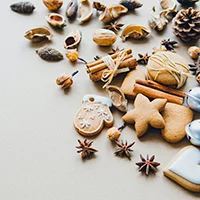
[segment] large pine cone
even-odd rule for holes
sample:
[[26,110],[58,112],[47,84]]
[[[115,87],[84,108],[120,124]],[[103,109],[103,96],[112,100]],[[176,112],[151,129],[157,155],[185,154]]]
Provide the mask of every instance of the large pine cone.
[[192,5],[199,1],[200,0],[177,0],[180,4],[185,5]]
[[173,20],[173,26],[174,34],[182,40],[182,41],[187,42],[198,40],[200,37],[200,11],[196,10],[191,7],[187,9],[183,9],[178,12],[176,16]]

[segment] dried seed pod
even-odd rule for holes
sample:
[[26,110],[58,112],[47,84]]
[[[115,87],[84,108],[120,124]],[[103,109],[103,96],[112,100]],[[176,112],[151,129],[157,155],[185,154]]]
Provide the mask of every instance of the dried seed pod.
[[27,1],[25,2],[20,2],[12,4],[10,7],[13,11],[20,13],[32,13],[35,8],[35,6],[31,3]]
[[76,0],[72,0],[68,3],[66,11],[66,16],[69,18],[74,18],[76,15],[78,8],[78,1]]
[[116,42],[117,38],[116,34],[112,31],[105,29],[98,29],[94,32],[93,37],[93,41],[99,45],[102,46],[109,46]]
[[158,31],[162,31],[166,26],[169,22],[166,17],[167,10],[166,12],[165,10],[163,11],[158,14],[155,12],[153,12],[149,21],[149,26],[153,29],[157,30]]
[[129,11],[132,11],[143,6],[144,5],[136,0],[121,0],[120,3],[122,5],[126,7],[126,9],[127,7]]
[[119,138],[121,134],[120,129],[119,131],[117,127],[111,127],[113,128],[109,128],[107,132],[107,138],[112,141],[118,140],[118,138]]
[[127,38],[140,39],[146,37],[150,32],[146,27],[137,25],[129,25],[125,27],[122,32],[121,37],[124,42]]
[[79,30],[75,30],[74,32],[69,33],[69,34],[66,38],[64,42],[64,47],[67,49],[73,49],[78,47],[79,43],[80,43],[82,38],[82,34]]
[[79,57],[78,51],[75,49],[70,49],[72,50],[68,50],[66,55],[69,60],[73,62],[77,61],[78,59],[78,55]]
[[192,59],[197,59],[198,58],[198,54],[200,54],[200,48],[196,46],[192,46],[188,49],[188,53],[189,55]]
[[113,20],[119,18],[117,17],[121,17],[119,16],[128,12],[128,9],[122,5],[113,5],[115,6],[108,7],[100,14],[99,19],[101,21],[104,23],[107,23]]
[[160,4],[163,10],[164,9],[168,9],[174,7],[174,6],[176,3],[176,1],[174,0],[160,0]]
[[73,76],[75,76],[78,72],[79,71],[75,71],[70,77],[68,74],[64,74],[57,78],[56,81],[57,85],[62,85],[60,86],[64,89],[68,89],[73,83],[73,78],[72,80]]
[[81,2],[79,8],[79,17],[77,19],[81,24],[89,20],[90,20],[91,16],[92,18],[93,10],[93,4],[91,0],[81,0]]
[[93,6],[96,10],[100,11],[104,11],[106,8],[107,7],[103,4],[97,1],[95,1],[93,2]]
[[37,28],[34,28],[29,30],[25,33],[24,37],[32,41],[33,42],[40,42],[44,40],[51,40],[52,36],[53,36],[49,29],[46,27],[41,27]]
[[43,0],[44,5],[51,11],[55,11],[59,9],[63,4],[63,0]]
[[107,91],[112,102],[115,107],[122,112],[127,112],[127,106],[128,102],[124,94],[120,88],[116,86],[110,85],[106,87],[106,91]]
[[58,61],[63,59],[63,55],[58,51],[52,48],[45,46],[47,47],[43,47],[37,50],[36,49],[36,53],[44,60],[49,61]]
[[50,13],[50,15],[49,13],[47,17],[46,15],[46,19],[49,24],[54,27],[61,28],[65,27],[67,25],[66,22],[66,21],[62,15],[55,13]]

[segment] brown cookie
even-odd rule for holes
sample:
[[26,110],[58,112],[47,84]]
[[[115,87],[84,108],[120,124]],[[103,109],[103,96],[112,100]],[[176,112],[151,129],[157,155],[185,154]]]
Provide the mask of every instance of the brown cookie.
[[138,138],[139,137],[140,137],[146,133],[148,129],[149,125],[150,125],[155,128],[159,128],[160,129],[165,127],[165,123],[163,118],[159,112],[161,112],[164,108],[167,102],[167,100],[165,99],[156,99],[151,102],[150,102],[148,98],[141,94],[138,94],[135,100],[134,105],[135,108],[127,113],[121,118],[127,123],[135,123],[136,134]]
[[165,126],[161,131],[162,133],[162,137],[168,142],[172,143],[176,143],[182,140],[185,136],[186,135],[185,126],[192,121],[193,117],[193,111],[190,109],[184,106],[175,104],[173,103],[167,103],[164,109],[161,114],[162,114],[163,117],[165,122]]
[[137,69],[133,70],[127,74],[121,86],[121,89],[125,95],[129,98],[133,99],[135,98],[137,94],[134,92],[133,92],[135,81],[135,80],[139,79],[140,80],[145,80],[145,72],[141,70]]
[[78,133],[85,136],[92,136],[96,135],[103,129],[104,125],[108,127],[112,127],[114,120],[112,114],[109,108],[110,107],[112,106],[112,103],[110,99],[103,97],[95,95],[85,95],[83,99],[83,103],[80,109],[77,113],[74,120],[74,126]]

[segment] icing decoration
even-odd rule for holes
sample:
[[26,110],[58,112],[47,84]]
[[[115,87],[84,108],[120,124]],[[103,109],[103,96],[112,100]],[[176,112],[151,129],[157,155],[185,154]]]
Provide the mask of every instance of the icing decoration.
[[88,94],[84,96],[83,99],[83,103],[88,102],[99,103],[104,105],[108,105],[106,106],[110,107],[112,106],[112,103],[110,99],[105,97],[100,96],[91,94]]
[[90,116],[90,119],[94,120],[95,118],[95,114],[94,114]]
[[82,128],[86,128],[85,127],[87,128],[91,125],[88,121],[84,120],[85,121],[80,122]]
[[170,165],[169,170],[191,182],[195,184],[200,184],[200,150],[194,147],[195,148],[189,148],[184,151],[176,160],[173,164]]
[[86,111],[87,112],[89,112],[93,110],[93,107],[88,105],[85,105],[84,108]]

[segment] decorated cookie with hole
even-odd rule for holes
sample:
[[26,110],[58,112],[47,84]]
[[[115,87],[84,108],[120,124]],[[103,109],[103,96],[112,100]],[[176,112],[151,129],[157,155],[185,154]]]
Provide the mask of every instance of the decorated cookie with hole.
[[74,120],[74,126],[78,133],[79,133],[84,136],[92,136],[96,135],[101,132],[102,128],[103,130],[104,124],[106,127],[110,127],[113,125],[114,119],[113,121],[113,116],[110,110],[110,108],[112,105],[112,103],[110,99],[103,97],[91,94],[87,95],[85,95],[82,101],[82,105],[80,109],[77,113]]
[[189,146],[184,148],[172,159],[172,160],[164,170],[164,175],[181,185],[183,187],[191,191],[196,192],[200,192],[200,149],[197,148],[193,146]]

